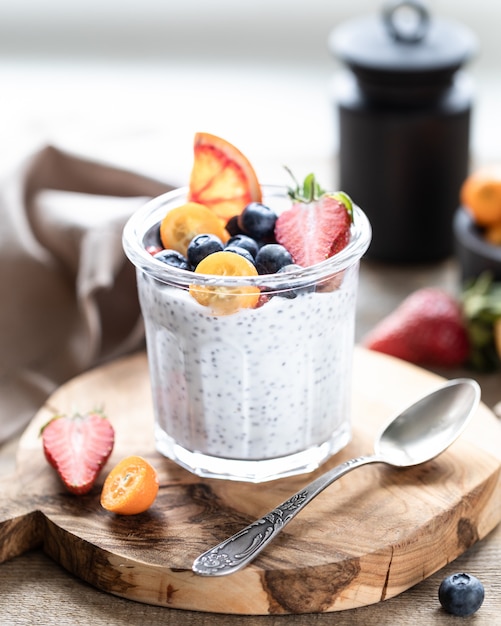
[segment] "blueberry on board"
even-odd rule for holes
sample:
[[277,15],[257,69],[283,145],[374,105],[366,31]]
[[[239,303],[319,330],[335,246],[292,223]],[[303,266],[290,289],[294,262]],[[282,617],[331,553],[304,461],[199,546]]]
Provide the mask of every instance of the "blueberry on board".
[[185,270],[189,270],[191,269],[187,259],[180,253],[178,251],[170,249],[165,249],[154,255],[154,258],[170,266]]
[[280,244],[266,244],[260,248],[256,256],[256,267],[259,274],[273,274],[277,272],[284,266],[292,264],[293,260],[291,255],[285,247]]
[[277,217],[276,213],[269,207],[259,202],[252,202],[246,206],[238,217],[238,225],[243,232],[248,235],[259,241],[263,240],[272,235],[273,235],[275,224]]
[[231,252],[237,254],[244,257],[245,258],[253,265],[255,265],[255,261],[254,258],[250,252],[246,249],[242,247],[236,245],[233,245],[225,247],[224,251],[227,252]]
[[254,259],[259,251],[259,246],[256,240],[249,236],[242,233],[240,233],[231,237],[226,244],[227,247],[232,246],[236,246],[248,250],[251,254]]
[[[277,294],[278,295],[291,299],[302,293],[309,293],[315,291],[315,284],[309,284],[296,287],[291,284],[290,286],[285,286],[283,291]],[[300,265],[294,264],[289,264],[284,266],[277,271],[278,274],[284,274],[282,273],[293,272],[302,269]]]
[[465,617],[471,615],[477,611],[483,603],[484,597],[484,588],[481,582],[475,577],[466,573],[456,573],[442,580],[439,588],[438,595],[440,603],[445,611],[453,615]]
[[187,256],[188,262],[192,267],[196,267],[204,258],[210,254],[221,251],[223,250],[224,246],[221,240],[216,236],[212,234],[199,234],[194,237],[189,244],[187,250]]

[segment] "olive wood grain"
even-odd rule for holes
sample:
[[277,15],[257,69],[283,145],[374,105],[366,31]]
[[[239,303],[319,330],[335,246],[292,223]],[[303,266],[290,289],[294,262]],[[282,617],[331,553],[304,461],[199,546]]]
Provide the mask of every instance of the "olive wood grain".
[[[192,558],[257,518],[310,480],[312,475],[288,478],[261,485],[198,478],[155,453],[152,432],[152,410],[145,354],[138,354],[102,367],[74,379],[55,392],[34,419],[20,440],[15,475],[1,481],[0,524],[0,561],[4,561],[37,546],[79,578],[111,594],[154,605],[231,614],[293,614],[335,611],[369,605],[396,595],[423,580],[487,535],[501,521],[500,424],[483,404],[466,432],[448,451],[435,460],[413,469],[395,470],[385,466],[367,466],[333,484],[290,524],[281,536],[247,568],[224,579],[198,577],[191,572]],[[372,451],[372,440],[383,421],[443,381],[439,376],[388,357],[356,348],[353,382],[353,441],[321,470],[354,456]],[[55,412],[91,409],[102,405],[116,429],[115,450],[92,492],[77,498],[66,492],[52,468],[44,460],[39,429]],[[99,507],[99,492],[107,472],[120,458],[130,454],[142,454],[154,464],[159,473],[161,486],[158,498],[149,511],[133,517],[116,517]]]

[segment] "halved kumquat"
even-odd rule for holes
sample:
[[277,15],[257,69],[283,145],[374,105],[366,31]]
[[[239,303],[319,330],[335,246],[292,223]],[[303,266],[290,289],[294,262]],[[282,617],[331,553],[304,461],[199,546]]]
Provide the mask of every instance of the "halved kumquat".
[[195,236],[201,234],[212,234],[218,237],[225,243],[229,238],[229,234],[226,230],[222,221],[215,214],[212,210],[201,204],[193,202],[188,202],[169,211],[163,219],[160,225],[160,236],[163,246],[167,249],[172,249],[186,256],[188,245]]
[[110,472],[104,482],[100,500],[103,508],[114,513],[125,515],[134,515],[146,511],[153,503],[158,493],[159,483],[156,471],[145,459],[139,456],[129,456],[118,463]]
[[209,207],[225,222],[235,215],[240,214],[245,206],[253,201],[261,202],[262,197],[261,188],[256,174],[251,164],[245,155],[233,145],[226,140],[208,133],[199,132],[195,134],[194,145],[194,160],[189,183],[189,199]]
[[[233,313],[243,308],[254,308],[258,303],[261,291],[259,287],[251,285],[239,286],[238,287],[218,285],[217,280],[215,285],[206,285],[192,284],[189,290],[191,295],[201,304],[210,308],[214,314],[224,315]],[[258,273],[254,265],[242,256],[233,252],[223,251],[211,254],[204,258],[195,269],[195,273],[226,277],[249,276],[257,276]]]

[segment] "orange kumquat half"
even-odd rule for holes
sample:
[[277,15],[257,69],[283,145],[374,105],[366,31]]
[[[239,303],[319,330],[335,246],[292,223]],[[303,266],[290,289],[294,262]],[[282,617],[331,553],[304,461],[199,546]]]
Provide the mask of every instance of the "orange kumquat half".
[[104,483],[101,495],[101,504],[106,510],[123,515],[133,515],[146,511],[153,503],[157,495],[159,487],[158,477],[156,471],[144,458],[137,456],[129,456],[118,463],[108,475]]

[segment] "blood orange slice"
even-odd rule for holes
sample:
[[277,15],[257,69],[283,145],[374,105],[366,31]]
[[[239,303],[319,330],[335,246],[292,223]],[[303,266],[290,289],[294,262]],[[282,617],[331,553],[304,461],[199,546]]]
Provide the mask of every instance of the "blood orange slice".
[[222,220],[227,221],[232,217],[241,213],[244,207],[252,201],[260,202],[262,198],[260,186],[255,171],[246,157],[234,146],[226,140],[208,133],[199,132],[195,134],[194,145],[194,161],[189,184],[189,200],[210,207]]

